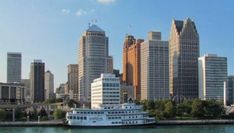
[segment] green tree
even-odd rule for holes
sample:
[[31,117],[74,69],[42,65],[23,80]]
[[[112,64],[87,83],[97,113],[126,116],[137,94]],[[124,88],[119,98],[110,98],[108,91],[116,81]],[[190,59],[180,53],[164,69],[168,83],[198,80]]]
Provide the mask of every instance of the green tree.
[[168,101],[165,105],[164,115],[165,117],[169,117],[170,118],[175,116],[176,109],[175,108],[172,102],[170,101]]
[[147,110],[154,110],[155,109],[155,105],[154,101],[151,100],[147,102]]
[[77,108],[80,107],[80,103],[76,101],[71,99],[71,100],[68,101],[68,106],[71,107],[69,108],[74,107],[75,104]]
[[199,118],[203,118],[205,113],[203,103],[204,102],[198,99],[197,99],[193,101],[192,106],[192,115],[195,117]]
[[61,119],[65,118],[66,112],[61,110],[62,109],[56,109],[53,114],[55,120],[56,119]]
[[5,110],[1,109],[0,110],[0,121],[1,121],[5,120],[6,116],[7,115]]

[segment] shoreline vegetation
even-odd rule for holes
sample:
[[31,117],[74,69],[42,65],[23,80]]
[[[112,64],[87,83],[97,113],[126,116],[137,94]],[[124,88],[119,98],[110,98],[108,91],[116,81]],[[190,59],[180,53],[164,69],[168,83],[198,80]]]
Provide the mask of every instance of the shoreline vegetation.
[[[144,111],[149,112],[149,116],[154,117],[157,122],[154,126],[161,125],[190,125],[223,124],[234,124],[234,113],[227,114],[223,105],[221,101],[209,100],[204,101],[197,99],[193,100],[184,100],[180,102],[176,102],[171,100],[162,100],[152,101],[144,100],[140,102],[135,103],[143,106]],[[28,112],[24,110],[17,109],[15,115],[16,117],[15,122],[11,122],[12,114],[6,110],[0,109],[0,127],[9,126],[24,126],[28,127],[39,126],[46,126],[50,127],[59,126],[64,126],[63,121],[65,117],[65,112],[59,109],[58,109],[53,112],[47,112],[42,108],[41,110],[37,110],[33,109],[32,111]],[[70,106],[71,108],[75,101],[71,101]],[[27,116],[30,116],[30,121],[27,120]],[[38,120],[38,116],[40,116],[41,120]],[[76,104],[79,106],[78,101]]]

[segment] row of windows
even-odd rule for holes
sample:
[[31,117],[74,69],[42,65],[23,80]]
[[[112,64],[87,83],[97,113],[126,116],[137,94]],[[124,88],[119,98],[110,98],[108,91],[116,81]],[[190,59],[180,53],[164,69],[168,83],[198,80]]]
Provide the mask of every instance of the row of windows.
[[103,83],[103,87],[119,87],[119,83]]
[[112,124],[138,124],[138,122],[136,121],[128,121],[124,122],[112,122]]
[[104,114],[104,112],[77,112],[77,114]]
[[81,120],[87,120],[87,117],[82,117],[76,116],[78,117],[75,116],[71,117],[73,116],[69,116],[68,119],[72,119],[76,120],[74,119]]

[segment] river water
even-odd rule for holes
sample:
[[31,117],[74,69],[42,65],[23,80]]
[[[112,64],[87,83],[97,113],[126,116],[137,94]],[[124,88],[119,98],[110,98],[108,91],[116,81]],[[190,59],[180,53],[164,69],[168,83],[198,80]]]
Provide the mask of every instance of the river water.
[[195,125],[191,126],[185,125],[187,126],[160,126],[153,128],[112,128],[114,129],[108,128],[102,128],[98,129],[92,128],[86,129],[88,128],[74,128],[54,127],[0,127],[0,133],[233,133],[234,131],[234,125]]

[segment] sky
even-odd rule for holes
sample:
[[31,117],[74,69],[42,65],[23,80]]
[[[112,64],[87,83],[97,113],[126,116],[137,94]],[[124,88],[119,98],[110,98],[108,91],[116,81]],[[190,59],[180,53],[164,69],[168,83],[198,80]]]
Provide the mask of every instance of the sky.
[[138,38],[146,39],[148,31],[162,31],[162,40],[168,40],[172,19],[183,20],[189,17],[195,22],[200,38],[200,56],[207,53],[216,54],[220,56],[224,56],[228,58],[228,74],[233,76],[234,72],[234,1],[232,0],[0,0],[0,82],[6,82],[6,70],[7,52],[22,52],[22,78],[29,78],[30,64],[34,59],[41,59],[45,64],[45,68],[53,73],[55,78],[55,87],[59,87],[59,84],[67,81],[67,65],[77,63],[78,57],[78,52],[79,40],[82,34],[88,27],[88,23],[93,22],[97,20],[96,24],[104,30],[109,38],[109,54],[113,56],[114,60],[114,68],[122,70],[122,51],[124,38],[127,34],[131,34]]

